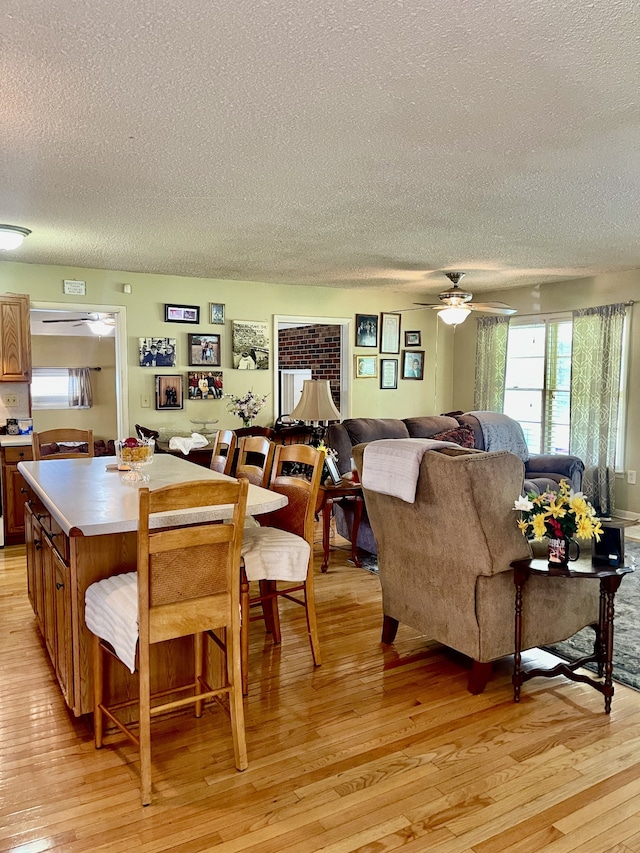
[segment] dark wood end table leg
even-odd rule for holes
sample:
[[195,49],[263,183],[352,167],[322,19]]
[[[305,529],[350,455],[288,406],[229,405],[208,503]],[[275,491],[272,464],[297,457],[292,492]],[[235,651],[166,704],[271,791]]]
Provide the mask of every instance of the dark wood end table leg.
[[363,498],[359,495],[354,497],[354,515],[352,529],[352,552],[351,559],[355,566],[362,569],[362,564],[357,555],[357,541],[359,528],[362,516],[363,506]]
[[322,509],[323,533],[323,562],[321,566],[321,570],[324,574],[327,572],[329,563],[330,545],[330,525],[332,513],[333,502],[333,498],[326,496]]
[[518,703],[520,700],[521,687],[524,681],[521,666],[522,628],[523,588],[529,576],[529,572],[526,569],[514,568],[514,582],[516,590],[515,595],[515,637],[514,668],[512,679],[514,691],[514,702]]

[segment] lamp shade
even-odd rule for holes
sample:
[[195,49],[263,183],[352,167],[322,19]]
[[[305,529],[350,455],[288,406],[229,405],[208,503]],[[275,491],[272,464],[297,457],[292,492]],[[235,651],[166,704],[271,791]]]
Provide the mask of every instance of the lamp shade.
[[446,324],[455,326],[462,323],[471,312],[469,309],[462,307],[450,307],[443,310],[439,311],[439,316]]
[[17,226],[7,225],[0,225],[0,250],[12,250],[18,248],[22,243],[25,237],[32,232],[28,229]]
[[301,397],[299,402],[291,413],[291,417],[298,420],[311,421],[321,421],[340,420],[340,414],[334,404],[332,399],[328,380],[304,380]]

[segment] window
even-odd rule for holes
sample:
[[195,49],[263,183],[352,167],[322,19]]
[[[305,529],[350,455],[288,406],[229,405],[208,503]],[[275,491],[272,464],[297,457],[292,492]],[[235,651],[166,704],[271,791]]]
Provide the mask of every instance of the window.
[[572,320],[564,317],[517,324],[512,321],[508,335],[504,406],[504,412],[521,423],[530,453],[569,453]]
[[33,410],[44,409],[69,409],[69,368],[33,368],[31,386],[32,406]]
[[[507,349],[507,360],[503,412],[521,423],[530,453],[570,453],[571,370],[573,321],[566,315],[529,321],[524,318],[519,322],[512,320],[509,327]],[[628,316],[624,324],[623,349],[619,395],[616,455],[616,469],[622,469],[624,456],[626,393],[628,362]]]

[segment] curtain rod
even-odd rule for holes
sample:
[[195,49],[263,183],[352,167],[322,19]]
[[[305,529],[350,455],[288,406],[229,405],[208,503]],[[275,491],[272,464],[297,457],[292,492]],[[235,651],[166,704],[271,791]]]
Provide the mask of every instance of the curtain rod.
[[90,367],[86,369],[88,369],[92,371],[101,371],[102,368],[100,367]]

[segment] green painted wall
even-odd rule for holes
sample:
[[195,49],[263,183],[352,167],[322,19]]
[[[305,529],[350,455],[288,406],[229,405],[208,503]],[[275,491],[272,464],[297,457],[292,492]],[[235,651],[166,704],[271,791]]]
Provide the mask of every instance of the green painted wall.
[[[412,306],[414,297],[392,291],[350,290],[203,279],[113,271],[24,264],[4,261],[0,265],[0,291],[29,293],[33,303],[82,304],[126,307],[128,368],[128,408],[130,431],[136,422],[151,426],[190,427],[190,419],[207,416],[218,420],[221,427],[239,427],[238,419],[226,411],[226,401],[186,401],[184,411],[160,412],[154,409],[154,373],[187,373],[187,333],[199,331],[222,334],[222,367],[225,393],[241,394],[250,388],[270,395],[267,405],[256,420],[263,425],[272,424],[274,419],[272,400],[273,370],[248,372],[231,369],[231,319],[268,322],[273,343],[272,325],[274,314],[355,319],[355,313],[378,313]],[[403,314],[402,330],[421,330],[425,359],[425,381],[399,380],[397,390],[379,390],[379,379],[359,379],[352,382],[351,416],[398,417],[437,413],[451,409],[451,375],[453,360],[453,331],[437,321],[436,312],[425,310]],[[177,338],[178,362],[175,370],[138,367],[138,338],[152,335]],[[201,322],[197,327],[164,322],[164,303],[193,304],[201,306]],[[209,302],[220,302],[226,305],[226,326],[213,326],[209,322]],[[63,295],[63,279],[86,280],[86,297]],[[353,376],[353,354],[379,354],[377,350],[354,347],[353,339],[350,343],[350,368]],[[151,409],[140,406],[142,396],[151,397]],[[123,293],[123,283],[131,284],[132,294]]]

